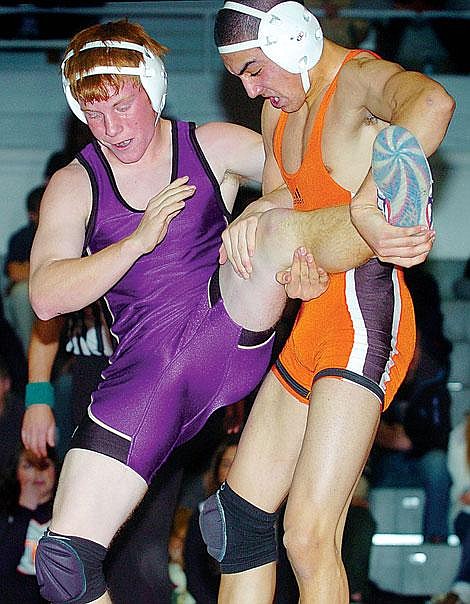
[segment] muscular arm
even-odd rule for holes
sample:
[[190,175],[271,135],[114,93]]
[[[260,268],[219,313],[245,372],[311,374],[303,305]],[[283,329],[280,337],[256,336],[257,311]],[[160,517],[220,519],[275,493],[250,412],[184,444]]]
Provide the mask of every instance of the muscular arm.
[[[308,249],[313,255],[318,266],[329,272],[340,272],[361,265],[374,254],[351,222],[350,210],[348,206],[339,206],[301,213],[309,216],[305,221],[307,228],[302,230],[303,241]],[[274,131],[278,118],[278,111],[273,108],[270,103],[266,102],[263,108],[262,120],[266,159],[263,177],[263,198],[255,202],[260,208],[267,209],[278,207],[292,207],[292,197],[283,180],[274,156],[273,145]]]
[[[382,121],[399,125],[407,129],[417,137],[426,155],[431,155],[438,147],[445,135],[455,107],[454,101],[441,85],[420,73],[406,71],[396,64],[373,58],[364,58],[357,61],[351,61],[341,73],[338,83],[338,95],[344,98],[344,103],[351,104],[359,109],[364,108]],[[383,237],[394,234],[392,227],[384,226],[384,220],[377,209],[375,195],[375,187],[370,171],[351,203],[351,213],[353,222],[379,256],[383,253]],[[426,236],[423,229],[416,228],[416,232],[424,240]],[[402,229],[403,235],[408,235],[408,230]]]
[[97,300],[121,278],[140,256],[151,251],[165,237],[169,223],[184,207],[184,200],[194,192],[194,187],[186,186],[186,179],[177,179],[150,200],[139,225],[131,235],[89,256],[81,258],[87,220],[91,205],[91,191],[89,181],[85,171],[76,161],[65,168],[55,173],[47,188],[42,201],[40,219],[31,254],[30,294],[33,307],[37,315],[44,320],[82,308]]
[[32,249],[31,256],[30,294],[33,307],[40,318],[46,320],[60,314],[79,309],[96,300],[108,290],[126,271],[137,257],[136,252],[126,240],[107,248],[89,257],[81,258],[87,218],[91,207],[91,190],[85,170],[77,163],[68,166],[54,175],[47,188],[43,198],[39,223]]

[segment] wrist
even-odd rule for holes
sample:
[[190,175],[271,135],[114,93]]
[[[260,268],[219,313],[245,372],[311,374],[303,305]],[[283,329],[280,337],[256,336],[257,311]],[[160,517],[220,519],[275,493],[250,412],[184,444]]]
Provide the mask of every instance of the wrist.
[[52,408],[54,407],[55,397],[54,388],[50,382],[31,382],[26,385],[25,404],[26,409],[32,405],[41,404],[45,404]]
[[146,252],[141,245],[139,241],[134,234],[128,237],[127,237],[121,241],[121,254],[127,261],[131,260],[131,265]]

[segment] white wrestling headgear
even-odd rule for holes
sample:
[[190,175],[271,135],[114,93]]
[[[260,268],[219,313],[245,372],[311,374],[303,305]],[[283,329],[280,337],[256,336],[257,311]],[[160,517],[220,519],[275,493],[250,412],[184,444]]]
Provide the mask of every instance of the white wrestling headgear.
[[300,73],[305,92],[309,91],[310,85],[308,71],[319,61],[323,47],[323,35],[321,27],[316,17],[298,2],[290,1],[279,3],[266,12],[236,2],[226,1],[221,10],[229,9],[256,17],[260,19],[257,39],[218,47],[219,53],[224,54],[259,47],[269,59],[290,73]]
[[[142,54],[143,60],[138,67],[120,67],[112,65],[97,66],[86,72],[79,75],[77,79],[99,74],[134,75],[138,75],[142,86],[146,92],[153,108],[157,114],[156,121],[159,117],[165,104],[167,87],[167,74],[162,60],[145,47],[131,42],[107,40],[105,41],[93,41],[84,45],[78,52],[100,47],[118,48],[137,51]],[[72,95],[69,81],[65,76],[64,70],[66,62],[74,55],[74,51],[69,51],[63,61],[61,67],[63,89],[69,106],[73,112],[82,122],[86,123],[85,115],[76,99]]]

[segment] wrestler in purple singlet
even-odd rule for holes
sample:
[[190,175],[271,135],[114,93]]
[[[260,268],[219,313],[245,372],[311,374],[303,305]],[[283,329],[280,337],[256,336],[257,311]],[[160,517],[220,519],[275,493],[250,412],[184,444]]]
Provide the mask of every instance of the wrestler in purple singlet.
[[[173,449],[195,435],[215,409],[236,402],[245,396],[260,382],[269,363],[274,332],[253,333],[243,329],[229,318],[221,298],[218,283],[218,254],[222,233],[230,216],[224,205],[218,183],[197,141],[194,124],[172,121],[172,180],[189,174],[191,184],[196,186],[196,193],[186,203],[185,209],[171,222],[165,239],[151,252],[141,257],[105,296],[116,347],[97,390],[93,393],[88,415],[73,437],[72,448],[85,448],[106,454],[128,465],[148,482]],[[86,253],[93,254],[133,233],[142,218],[143,211],[132,208],[119,193],[112,171],[98,144],[93,141],[77,157],[89,174],[93,193],[93,206],[85,241]]]

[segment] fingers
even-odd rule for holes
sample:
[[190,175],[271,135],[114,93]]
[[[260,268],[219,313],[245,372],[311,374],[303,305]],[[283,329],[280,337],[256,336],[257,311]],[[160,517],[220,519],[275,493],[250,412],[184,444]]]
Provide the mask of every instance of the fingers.
[[146,209],[146,213],[150,213],[161,212],[164,208],[177,205],[178,204],[183,208],[185,203],[181,206],[181,202],[194,194],[196,187],[193,185],[189,185],[184,183],[176,184],[179,181],[185,180],[183,179],[177,179],[164,188],[159,194],[151,198]]
[[245,279],[249,278],[253,270],[251,258],[254,256],[256,241],[256,234],[258,223],[258,216],[250,216],[233,222],[222,234],[222,239],[228,259],[237,275]]
[[47,456],[47,443],[51,446],[55,446],[55,420],[50,407],[43,405],[33,405],[26,410],[21,431],[21,435],[25,448],[32,451],[36,456],[43,457]]
[[226,263],[228,258],[224,243],[222,244],[219,249],[219,264],[223,265],[224,264]]
[[305,301],[310,300],[319,296],[325,291],[329,283],[329,276],[323,269],[317,266],[312,255],[303,246],[295,251],[291,267],[287,270],[278,272],[275,279],[280,283],[284,285],[286,293],[290,298],[299,298]]

